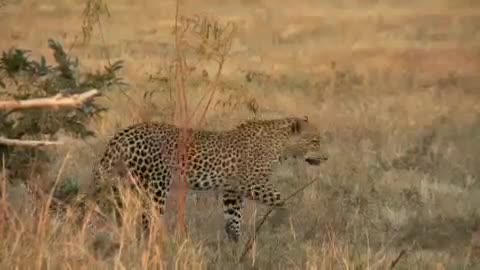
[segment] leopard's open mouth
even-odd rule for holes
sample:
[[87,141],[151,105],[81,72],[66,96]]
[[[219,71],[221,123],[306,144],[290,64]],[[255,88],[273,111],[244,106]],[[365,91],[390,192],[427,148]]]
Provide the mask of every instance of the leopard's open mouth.
[[317,166],[324,162],[328,160],[328,157],[326,156],[322,156],[318,157],[309,157],[305,158],[305,161],[310,165]]

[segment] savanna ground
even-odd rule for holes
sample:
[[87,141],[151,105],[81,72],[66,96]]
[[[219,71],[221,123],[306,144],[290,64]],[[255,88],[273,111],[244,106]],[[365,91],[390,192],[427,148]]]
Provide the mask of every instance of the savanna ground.
[[[253,117],[269,118],[290,115],[307,115],[326,136],[325,148],[331,159],[319,168],[308,168],[305,174],[296,173],[300,164],[278,167],[274,178],[285,195],[312,179],[319,180],[288,202],[290,211],[285,222],[277,224],[272,219],[260,230],[253,248],[241,263],[236,262],[264,207],[248,204],[245,214],[242,243],[234,244],[225,242],[221,205],[211,193],[199,194],[202,200],[187,199],[187,218],[188,238],[176,233],[177,200],[171,195],[165,220],[167,232],[147,241],[137,239],[133,229],[133,219],[127,217],[123,227],[110,227],[102,234],[90,235],[68,223],[57,230],[37,216],[32,217],[22,211],[29,208],[21,186],[9,186],[9,203],[17,211],[21,225],[2,233],[0,263],[1,269],[158,269],[162,264],[169,269],[387,269],[397,260],[395,269],[476,269],[480,236],[476,236],[480,199],[480,164],[477,158],[480,148],[480,1],[434,0],[400,1],[389,0],[310,1],[205,0],[201,1],[182,1],[180,14],[188,16],[213,14],[221,21],[236,22],[237,30],[230,52],[223,67],[212,104],[205,115],[204,128],[222,130]],[[164,89],[164,78],[170,73],[168,66],[175,54],[173,30],[176,1],[107,1],[111,17],[102,17],[101,29],[96,23],[89,44],[81,46],[83,1],[67,0],[32,1],[8,1],[0,10],[0,47],[2,51],[14,46],[31,49],[34,55],[48,55],[47,38],[59,39],[81,62],[84,70],[100,68],[110,61],[121,59],[125,61],[123,76],[129,84],[128,88],[99,98],[110,110],[88,123],[97,135],[92,139],[63,138],[69,144],[50,150],[56,161],[41,172],[32,172],[30,181],[47,182],[75,179],[83,189],[88,189],[92,161],[101,151],[107,138],[117,129],[144,120],[172,121],[172,94]],[[208,89],[203,79],[214,76],[216,65],[203,65],[192,60],[196,68],[189,76],[185,92],[191,104],[196,104]]]

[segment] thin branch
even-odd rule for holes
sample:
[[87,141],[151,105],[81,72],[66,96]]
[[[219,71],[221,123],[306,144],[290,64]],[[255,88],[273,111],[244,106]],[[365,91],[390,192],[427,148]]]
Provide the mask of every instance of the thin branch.
[[41,98],[22,100],[6,100],[0,101],[0,110],[30,109],[35,108],[49,108],[54,110],[65,107],[70,108],[80,107],[81,105],[90,100],[96,96],[100,95],[100,92],[96,89],[92,89],[88,91],[80,94],[75,94],[70,96],[66,96],[58,95],[51,97]]
[[[252,247],[255,240],[256,236],[263,225],[269,216],[276,208],[277,207],[270,207],[269,211],[265,214],[256,227],[255,231],[251,236],[247,242],[245,246],[244,250],[241,256],[239,257],[238,262],[241,262]],[[315,179],[307,183],[295,191],[284,199],[283,202],[285,203],[302,191],[306,188],[311,185],[315,182],[319,180],[319,178],[315,178]]]
[[51,146],[62,145],[65,144],[61,141],[45,141],[27,140],[13,139],[9,139],[4,137],[0,137],[0,145],[14,146],[29,147],[36,147]]
[[394,269],[394,268],[400,260],[406,253],[406,251],[407,250],[403,249],[401,251],[394,261],[393,260],[390,266],[390,269]]

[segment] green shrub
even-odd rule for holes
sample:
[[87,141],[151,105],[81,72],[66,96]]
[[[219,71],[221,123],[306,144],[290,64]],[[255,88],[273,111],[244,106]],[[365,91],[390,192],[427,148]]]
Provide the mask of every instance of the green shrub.
[[[94,88],[98,89],[102,93],[114,89],[118,89],[126,85],[119,74],[123,67],[123,61],[117,61],[96,72],[86,73],[80,71],[79,59],[68,54],[59,42],[49,39],[47,43],[53,54],[54,63],[47,63],[46,58],[42,56],[39,61],[31,59],[29,50],[13,48],[3,52],[0,59],[0,100],[11,99],[20,100],[65,95],[78,94]],[[88,120],[108,109],[90,100],[79,108],[52,110],[33,109],[21,110],[0,111],[0,136],[15,139],[39,139],[56,140],[57,134],[62,133],[75,137],[84,138],[95,134],[85,126]],[[50,161],[44,149],[28,148],[0,145],[0,157],[4,158],[6,167],[9,173],[9,180],[19,179],[26,180],[33,170],[37,170]]]

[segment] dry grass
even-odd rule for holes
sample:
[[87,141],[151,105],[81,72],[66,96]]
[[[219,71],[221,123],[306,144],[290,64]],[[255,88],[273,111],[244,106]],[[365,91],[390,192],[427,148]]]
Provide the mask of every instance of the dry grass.
[[[478,267],[479,247],[477,224],[480,187],[477,180],[480,173],[477,155],[480,151],[480,5],[475,1],[384,1],[366,0],[344,1],[282,1],[270,2],[254,0],[234,1],[183,1],[183,15],[214,14],[222,21],[234,21],[239,28],[204,122],[205,128],[224,129],[254,115],[246,104],[258,104],[257,116],[306,115],[333,138],[326,146],[331,159],[319,169],[309,168],[305,177],[300,177],[288,166],[278,168],[274,178],[285,194],[316,178],[317,182],[292,200],[287,222],[280,224],[271,221],[262,229],[251,252],[242,263],[235,262],[243,246],[225,242],[221,205],[208,194],[198,194],[203,200],[188,196],[186,211],[188,238],[177,234],[177,202],[176,190],[169,198],[167,215],[147,240],[136,233],[136,204],[127,191],[125,197],[131,202],[125,214],[123,228],[103,221],[104,229],[95,234],[69,220],[66,225],[57,227],[54,219],[42,213],[30,214],[22,187],[8,186],[8,197],[2,195],[0,233],[0,269],[157,269],[161,267],[179,269],[386,269],[405,251],[396,264],[396,269],[474,269]],[[33,175],[31,180],[44,184],[73,178],[87,191],[93,161],[103,148],[106,140],[117,128],[145,120],[173,121],[172,95],[160,78],[170,78],[169,64],[176,55],[173,35],[175,1],[108,1],[111,17],[102,21],[103,38],[95,28],[88,45],[81,46],[83,1],[69,0],[32,1],[23,0],[0,7],[0,50],[20,46],[47,55],[46,39],[50,37],[62,38],[65,46],[81,59],[86,70],[102,66],[109,60],[122,59],[126,61],[125,77],[131,85],[130,90],[101,99],[112,109],[101,118],[90,123],[99,136],[86,142],[66,137],[71,143],[52,152],[57,161],[43,175]],[[189,104],[197,104],[211,89],[204,76],[213,78],[218,66],[207,62],[195,62],[195,52],[187,55],[196,64],[184,87]],[[249,203],[245,212],[244,243],[263,209]]]

